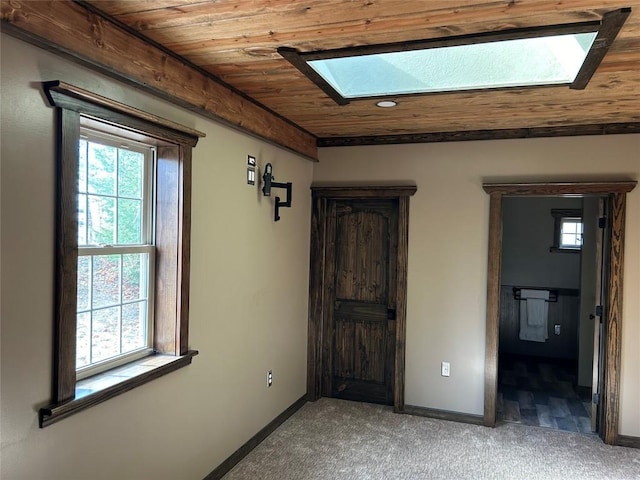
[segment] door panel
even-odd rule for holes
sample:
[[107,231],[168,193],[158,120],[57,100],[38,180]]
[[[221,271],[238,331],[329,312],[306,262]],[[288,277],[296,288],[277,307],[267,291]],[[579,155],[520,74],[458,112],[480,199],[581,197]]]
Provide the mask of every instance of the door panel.
[[[610,222],[607,218],[607,199],[601,197],[599,207],[599,218],[605,219],[605,226],[598,229],[596,245],[596,296],[594,308],[594,329],[592,399],[591,423],[592,431],[602,433],[601,427],[603,408],[602,387],[604,383],[604,370],[603,366],[604,346],[604,326],[603,322],[607,315],[606,311],[607,275],[606,267],[608,260],[605,255],[608,250],[608,241],[610,234]],[[597,312],[599,306],[601,307],[601,311]]]
[[385,382],[385,366],[384,357],[381,353],[385,352],[387,340],[387,309],[380,305],[372,304],[345,303],[338,301],[334,311],[335,329],[335,375],[342,378],[359,379],[367,381]]
[[336,245],[336,287],[335,292],[336,298],[348,299],[354,301],[381,303],[386,303],[388,299],[388,285],[389,219],[377,212],[371,211],[352,211],[352,207],[342,206],[337,212]]
[[398,202],[393,200],[382,201],[368,200],[336,200],[329,220],[335,224],[327,230],[334,235],[333,248],[327,250],[328,273],[333,275],[333,286],[329,302],[331,306],[326,331],[326,345],[331,352],[331,365],[324,371],[331,377],[323,383],[332,397],[388,404],[393,404],[395,328],[395,295],[398,224]]

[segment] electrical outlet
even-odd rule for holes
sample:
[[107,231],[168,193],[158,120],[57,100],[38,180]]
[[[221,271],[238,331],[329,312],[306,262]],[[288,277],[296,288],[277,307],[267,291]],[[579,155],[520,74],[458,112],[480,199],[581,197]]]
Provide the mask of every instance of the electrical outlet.
[[267,373],[266,377],[267,381],[267,387],[271,387],[273,382],[273,374],[271,370],[270,369]]
[[442,362],[441,367],[441,375],[444,377],[449,377],[450,375],[450,363],[448,362]]
[[561,333],[561,325],[559,324],[555,324],[554,329],[555,335],[560,335]]

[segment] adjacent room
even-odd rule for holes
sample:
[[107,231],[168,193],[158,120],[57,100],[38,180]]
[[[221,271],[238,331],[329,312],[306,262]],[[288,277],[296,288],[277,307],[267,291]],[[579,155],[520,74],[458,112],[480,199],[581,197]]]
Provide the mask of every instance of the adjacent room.
[[[594,329],[599,328],[600,322],[596,320],[596,283],[597,253],[602,259],[602,251],[597,252],[597,234],[604,235],[604,228],[598,229],[598,198],[530,197],[511,197],[504,200],[500,316],[499,373],[499,415],[503,420],[551,428],[588,433],[597,431],[597,415],[592,415],[592,392],[598,392],[597,382],[593,390]],[[585,311],[580,311],[583,298]]]
[[3,480],[213,479],[562,478],[640,478],[640,189],[640,1],[608,1],[263,1],[127,0],[55,1],[3,0],[0,4],[1,186],[1,476]]

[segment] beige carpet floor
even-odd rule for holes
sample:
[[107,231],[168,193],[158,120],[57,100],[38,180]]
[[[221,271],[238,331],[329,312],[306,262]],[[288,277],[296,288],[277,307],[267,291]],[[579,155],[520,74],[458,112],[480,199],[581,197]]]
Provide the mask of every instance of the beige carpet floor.
[[223,480],[337,480],[492,479],[552,479],[571,480],[640,479],[640,449],[606,446],[595,436],[515,424],[505,424],[493,429],[472,425],[393,413],[389,407],[324,398],[314,403],[307,403],[228,473]]

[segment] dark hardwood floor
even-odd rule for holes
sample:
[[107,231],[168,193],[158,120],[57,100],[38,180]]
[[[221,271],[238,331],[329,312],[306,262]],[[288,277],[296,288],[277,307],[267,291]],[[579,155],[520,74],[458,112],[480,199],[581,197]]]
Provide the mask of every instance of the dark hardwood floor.
[[499,375],[497,417],[498,421],[511,422],[575,432],[591,433],[591,415],[590,393],[576,390],[577,365],[574,361],[520,356],[501,355],[499,361]]

